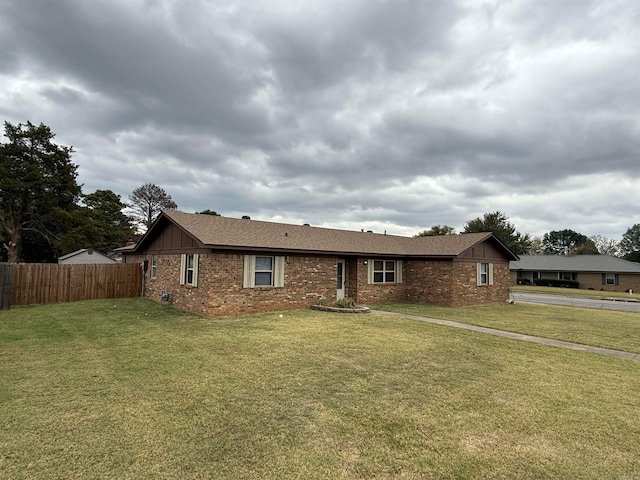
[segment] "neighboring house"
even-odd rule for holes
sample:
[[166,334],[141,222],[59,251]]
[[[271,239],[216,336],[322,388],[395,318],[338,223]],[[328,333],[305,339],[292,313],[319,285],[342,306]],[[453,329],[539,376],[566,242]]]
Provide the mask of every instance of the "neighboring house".
[[205,315],[229,315],[301,308],[323,301],[330,302],[350,296],[360,305],[399,301],[454,306],[502,302],[509,298],[509,261],[519,258],[490,233],[484,233],[414,238],[240,219],[165,210],[133,249],[122,249],[124,261],[144,264],[146,274],[145,295],[158,301],[162,298],[181,308]]
[[125,246],[114,249],[113,251],[109,253],[109,257],[113,258],[116,262],[121,263],[123,262],[123,252],[131,251],[135,248],[136,244],[134,240],[129,240]]
[[578,281],[580,289],[589,289],[609,291],[640,291],[640,264],[615,257],[606,255],[578,255],[572,256],[550,255],[521,255],[520,260],[510,262],[511,278],[512,284],[533,284],[534,280],[540,278],[547,278]]
[[107,264],[118,263],[115,259],[111,258],[104,254],[92,249],[81,249],[57,258],[59,264]]

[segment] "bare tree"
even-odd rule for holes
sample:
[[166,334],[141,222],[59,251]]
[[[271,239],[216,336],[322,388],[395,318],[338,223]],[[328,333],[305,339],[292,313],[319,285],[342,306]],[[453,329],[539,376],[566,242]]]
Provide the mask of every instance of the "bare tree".
[[593,235],[588,238],[593,242],[600,253],[604,255],[617,256],[619,252],[619,240],[612,239],[599,235]]
[[129,206],[131,213],[132,222],[142,229],[147,230],[152,224],[162,210],[173,210],[177,209],[177,205],[172,198],[163,188],[151,183],[148,183],[135,189],[129,197],[130,201]]

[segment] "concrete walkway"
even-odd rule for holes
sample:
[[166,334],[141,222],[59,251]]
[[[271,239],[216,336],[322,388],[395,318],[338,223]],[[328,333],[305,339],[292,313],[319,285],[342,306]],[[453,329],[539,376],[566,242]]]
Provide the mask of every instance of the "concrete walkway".
[[551,346],[582,351],[632,360],[636,361],[640,361],[640,354],[633,353],[574,343],[551,339],[516,333],[484,327],[472,325],[456,322],[400,313],[372,310],[371,313],[393,316],[431,323],[456,328],[519,340]]

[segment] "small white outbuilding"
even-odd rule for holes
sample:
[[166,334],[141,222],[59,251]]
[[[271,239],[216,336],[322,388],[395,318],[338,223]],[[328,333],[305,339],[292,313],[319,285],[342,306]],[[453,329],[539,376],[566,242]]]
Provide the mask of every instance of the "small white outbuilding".
[[108,264],[117,263],[117,261],[100,252],[93,249],[81,249],[57,258],[59,264]]

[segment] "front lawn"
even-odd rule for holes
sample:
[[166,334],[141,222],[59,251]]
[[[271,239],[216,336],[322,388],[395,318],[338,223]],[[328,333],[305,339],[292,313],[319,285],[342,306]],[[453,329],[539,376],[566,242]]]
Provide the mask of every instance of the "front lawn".
[[0,478],[227,478],[231,479],[424,478],[442,479],[533,478],[632,478],[640,476],[640,362],[548,347],[382,315],[343,315],[303,310],[276,314],[217,319],[194,317],[140,298],[20,308],[0,313]]
[[559,340],[636,353],[640,353],[640,313],[559,306],[520,303],[451,308],[430,305],[397,303],[375,306],[376,309],[447,320]]

